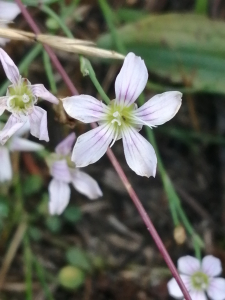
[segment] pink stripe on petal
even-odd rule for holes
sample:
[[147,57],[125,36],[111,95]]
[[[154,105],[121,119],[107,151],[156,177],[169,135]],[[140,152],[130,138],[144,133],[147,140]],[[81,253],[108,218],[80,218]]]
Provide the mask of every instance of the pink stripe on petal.
[[10,157],[8,149],[6,147],[0,146],[0,160],[1,164],[0,171],[0,183],[7,181],[10,181],[12,178],[12,169]]
[[73,169],[75,170],[71,170],[72,179],[72,183],[75,189],[82,194],[88,197],[88,198],[92,200],[100,197],[103,195],[101,190],[97,182],[89,175],[77,169]]
[[29,117],[30,127],[30,131],[32,135],[36,137],[40,140],[44,140],[48,142],[49,140],[47,125],[47,112],[43,109],[37,106],[35,106],[32,113],[27,117]]
[[127,162],[129,166],[137,175],[149,177],[151,176],[155,177],[156,169],[157,160],[156,155],[154,149],[150,143],[137,132],[134,128],[130,127],[122,132],[122,138],[124,149],[125,157]]
[[217,276],[218,275],[222,272],[222,268],[221,261],[217,258],[211,255],[208,255],[204,257],[202,261],[202,271],[211,277]]
[[160,125],[168,121],[172,118],[173,118],[179,109],[180,108],[182,99],[181,98],[182,94],[179,92],[167,92],[160,94],[156,95],[135,111],[134,110],[134,115],[145,122],[145,124],[151,127],[154,126]]
[[0,142],[2,145],[18,130],[23,126],[26,121],[22,121],[13,115],[11,115],[8,120],[4,127],[0,132]]
[[187,255],[189,256],[185,256],[178,259],[178,269],[181,273],[189,275],[191,275],[196,272],[201,270],[200,262],[197,258]]
[[223,278],[214,278],[212,279],[211,280],[210,285],[207,291],[207,293],[211,299],[216,300],[224,300],[225,298],[225,279]]
[[12,60],[5,51],[1,48],[0,49],[0,59],[4,70],[7,77],[10,81],[11,82],[15,84],[17,83],[20,77],[20,75],[19,71],[17,67]]
[[103,119],[108,108],[105,104],[91,96],[87,95],[81,95],[77,96],[74,96],[63,99],[63,106],[67,114],[72,117],[82,122],[86,123],[97,122]]
[[61,160],[53,163],[50,169],[50,172],[53,177],[58,180],[63,182],[67,182],[67,183],[71,182],[71,176],[70,171],[68,167],[67,162],[66,160]]
[[141,58],[137,56],[133,53],[129,53],[125,58],[123,65],[116,79],[115,84],[116,101],[122,105],[129,106],[137,99],[143,90],[146,85],[148,78],[148,72],[144,62]]
[[48,101],[52,103],[57,104],[59,103],[59,100],[51,93],[45,88],[43,84],[35,84],[31,86],[31,89],[34,95]]
[[64,139],[59,143],[55,149],[55,152],[58,154],[66,156],[67,155],[71,153],[73,144],[74,144],[76,137],[75,133],[73,132],[70,134]]
[[114,132],[113,128],[109,125],[103,125],[99,126],[96,128],[91,130],[80,136],[79,137],[74,147],[71,160],[75,162],[76,167],[84,167],[97,161],[104,155],[107,150],[107,149],[113,138]]
[[49,189],[49,199],[50,197],[49,206],[49,211],[51,215],[60,215],[64,210],[67,206],[69,202],[70,198],[70,188],[68,184],[55,179],[54,179],[50,182],[49,186],[48,191]]
[[0,97],[0,117],[4,112],[6,108],[7,110],[7,101],[8,97],[6,96],[2,96],[4,97]]

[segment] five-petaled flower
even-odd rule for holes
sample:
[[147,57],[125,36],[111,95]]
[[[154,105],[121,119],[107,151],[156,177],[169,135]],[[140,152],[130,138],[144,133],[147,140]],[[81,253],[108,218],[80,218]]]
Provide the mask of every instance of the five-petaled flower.
[[[11,22],[20,12],[20,9],[16,3],[7,1],[2,1],[0,0],[0,27],[4,27],[3,28],[7,27],[7,23]],[[4,38],[0,38],[0,45],[4,46],[9,40]]]
[[39,97],[56,104],[58,104],[58,99],[53,95],[45,88],[43,84],[39,84],[31,85],[27,78],[22,78],[17,67],[12,60],[4,50],[0,48],[0,60],[4,69],[6,75],[9,80],[12,84],[8,87],[6,96],[0,97],[0,115],[2,115],[5,110],[7,110],[12,113],[0,134],[0,143],[3,144],[20,128],[29,120],[30,126],[30,131],[32,135],[42,140],[49,141],[48,131],[47,126],[47,112],[43,109],[35,105]]
[[173,91],[157,95],[152,98],[139,108],[134,103],[143,90],[148,80],[148,72],[143,60],[130,52],[126,57],[121,70],[116,79],[115,86],[115,90],[116,98],[107,106],[93,97],[88,95],[83,95],[68,97],[63,100],[63,106],[68,115],[85,123],[98,122],[98,127],[82,135],[78,138],[72,153],[72,161],[74,161],[77,167],[83,167],[95,162],[101,158],[107,150],[108,146],[113,145],[116,140],[122,138],[126,161],[131,169],[141,176],[155,176],[157,160],[154,149],[149,142],[138,133],[144,124],[150,127],[150,128],[164,123],[172,118],[177,112],[181,105],[181,92]]
[[[214,278],[222,272],[222,268],[221,263],[219,259],[211,255],[206,255],[203,259],[201,263],[197,258],[190,256],[185,256],[178,259],[178,270],[182,273],[181,278],[190,294],[192,300],[207,300],[206,292],[210,299],[217,300],[225,300],[225,279],[221,278]],[[183,298],[183,295],[177,283],[173,277],[168,283],[168,290],[170,295],[175,298]]]
[[[17,131],[7,142],[4,146],[0,146],[0,159],[1,163],[0,172],[0,183],[7,181],[11,181],[13,175],[10,157],[10,152],[19,151],[39,151],[45,148],[41,145],[37,143],[33,142],[21,137],[25,134],[29,132],[29,123],[27,122],[24,126]],[[0,126],[2,125],[1,123]]]
[[70,190],[69,183],[72,183],[75,189],[86,196],[90,199],[95,199],[102,196],[102,192],[96,181],[92,177],[76,168],[74,164],[70,158],[71,154],[71,150],[76,138],[74,133],[70,133],[55,149],[55,153],[52,153],[47,159],[47,163],[50,169],[50,172],[53,177],[49,185],[49,197],[50,195],[49,208],[50,214],[61,214],[69,203],[70,195]]

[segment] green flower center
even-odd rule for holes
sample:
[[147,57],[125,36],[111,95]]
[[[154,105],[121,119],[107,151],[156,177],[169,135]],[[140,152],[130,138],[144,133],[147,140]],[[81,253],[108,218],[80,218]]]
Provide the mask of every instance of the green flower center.
[[199,272],[195,272],[191,277],[191,281],[192,285],[195,290],[206,290],[209,284],[209,278],[205,273],[198,271]]
[[23,78],[20,78],[19,82],[8,87],[7,95],[9,98],[7,102],[7,104],[9,111],[18,112],[16,113],[22,112],[23,114],[27,114],[29,109],[33,107],[33,105],[37,100],[38,99],[34,96],[30,87],[30,83],[27,79]]
[[129,126],[134,124],[132,123],[134,123],[132,114],[135,109],[135,104],[132,104],[132,105],[128,107],[126,106],[122,106],[116,103],[115,104],[115,100],[112,100],[108,107],[109,109],[108,113],[107,114],[107,122],[112,123],[116,130],[121,129],[121,127],[125,127],[127,125]]

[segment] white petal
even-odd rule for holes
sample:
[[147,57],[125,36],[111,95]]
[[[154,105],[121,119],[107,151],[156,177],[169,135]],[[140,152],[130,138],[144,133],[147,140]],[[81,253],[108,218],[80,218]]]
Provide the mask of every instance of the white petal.
[[209,297],[214,300],[224,300],[225,298],[225,279],[223,278],[215,278],[211,279],[210,285],[207,291]]
[[181,105],[182,99],[181,100],[182,95],[180,92],[174,91],[172,92],[167,92],[160,94],[156,95],[135,111],[134,110],[134,115],[139,119],[143,121],[142,125],[143,124],[145,124],[151,127],[153,126],[160,125],[168,121],[175,116]]
[[57,104],[59,103],[59,100],[45,88],[43,84],[36,84],[31,86],[31,89],[34,95],[48,101],[52,103]]
[[206,293],[205,295],[204,291],[191,291],[190,294],[192,300],[207,300]]
[[68,167],[67,162],[64,158],[63,160],[57,161],[53,163],[50,169],[50,172],[52,176],[56,179],[60,181],[69,183],[72,180],[71,177],[70,171]]
[[15,136],[23,136],[28,133],[30,132],[30,124],[28,118],[27,120],[24,124],[14,135]]
[[204,257],[202,261],[202,271],[211,277],[213,277],[219,275],[221,272],[222,274],[222,268],[221,261],[217,258],[211,255],[208,255]]
[[7,101],[8,97],[6,96],[2,96],[4,97],[0,97],[0,117],[2,115],[7,107]]
[[155,176],[156,170],[157,160],[156,155],[154,149],[149,142],[138,133],[134,128],[130,127],[125,129],[122,133],[122,138],[124,149],[125,157],[128,165],[137,175],[149,177],[151,176]]
[[51,215],[60,215],[64,210],[68,204],[69,203],[70,195],[70,188],[68,184],[64,182],[59,181],[55,179],[54,179],[50,182],[49,187],[49,194],[50,198],[49,205],[49,211]]
[[19,119],[13,115],[11,115],[8,120],[4,127],[0,132],[0,142],[2,145],[18,130],[23,126],[25,122],[24,122],[20,119]]
[[17,4],[12,2],[6,1],[0,1],[0,19],[3,19],[3,21],[7,21],[9,22],[13,20],[20,12],[20,9]]
[[49,140],[47,125],[47,112],[43,109],[37,106],[35,106],[32,113],[29,115],[30,127],[30,131],[32,135],[38,138],[40,139],[38,140],[44,140],[48,142]]
[[77,191],[83,194],[92,200],[102,196],[102,192],[97,182],[89,175],[77,169],[73,170],[71,170],[72,178],[72,183]]
[[7,148],[2,146],[0,146],[0,160],[1,164],[0,171],[0,182],[10,181],[12,178],[12,170],[10,158],[9,152]]
[[20,77],[20,75],[19,71],[17,67],[12,60],[4,50],[0,48],[0,59],[4,70],[7,77],[12,83],[16,84],[18,81]]
[[109,125],[101,125],[96,128],[89,131],[82,135],[78,138],[74,148],[73,151],[71,160],[75,162],[76,167],[84,167],[97,161],[104,155],[107,150],[107,149],[113,138],[113,129],[114,128]]
[[64,139],[59,143],[55,149],[55,152],[58,154],[66,156],[67,155],[71,153],[73,144],[74,144],[76,137],[75,133],[73,132],[70,134]]
[[116,79],[115,84],[116,101],[124,105],[129,106],[137,99],[143,90],[146,85],[148,78],[148,72],[144,62],[141,58],[137,56],[133,53],[129,53],[126,57],[124,61],[123,65]]
[[30,141],[24,138],[16,137],[12,137],[11,141],[10,139],[9,147],[10,151],[39,151],[44,149],[44,147],[40,144],[36,143],[32,141]]
[[[170,295],[171,296],[175,298],[183,298],[183,294],[175,279],[176,278],[172,278],[168,283],[167,285],[168,291]],[[191,284],[190,277],[185,275],[180,275],[181,278],[188,291],[190,291],[191,287]]]
[[192,275],[193,273],[201,270],[200,266],[200,262],[197,258],[190,256],[185,256],[178,259],[178,270],[182,273],[189,275]]
[[74,96],[63,99],[63,106],[67,114],[75,119],[76,119],[85,123],[87,123],[96,122],[100,120],[104,117],[105,113],[108,109],[108,108],[105,104],[91,96],[87,95],[81,95],[77,96]]

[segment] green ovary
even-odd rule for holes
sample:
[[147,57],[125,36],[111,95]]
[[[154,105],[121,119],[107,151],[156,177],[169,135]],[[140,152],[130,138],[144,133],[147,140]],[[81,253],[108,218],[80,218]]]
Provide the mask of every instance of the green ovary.
[[206,290],[209,284],[209,278],[205,273],[199,272],[194,273],[191,277],[191,281],[192,285],[195,290],[201,290],[199,291]]
[[28,85],[28,81],[25,79],[21,79],[17,85],[12,85],[8,87],[8,91],[7,96],[11,97],[8,104],[9,108],[18,111],[26,111],[26,109],[33,105],[34,101],[35,101],[35,97],[34,97],[30,88]]
[[112,100],[109,106],[109,110],[107,114],[107,122],[112,123],[115,128],[115,129],[119,130],[127,126],[132,126],[134,122],[132,116],[135,109],[135,105],[133,103],[132,105],[128,107],[120,105],[115,103],[115,100]]

